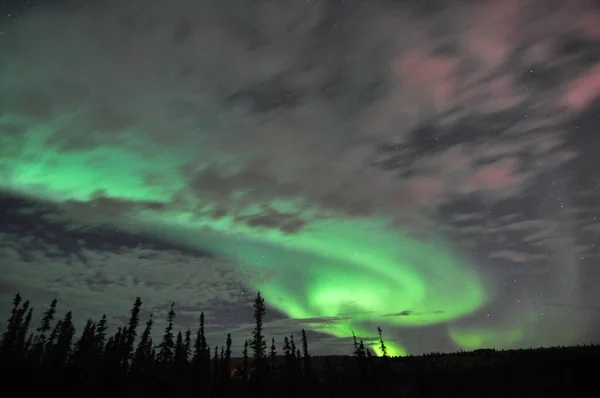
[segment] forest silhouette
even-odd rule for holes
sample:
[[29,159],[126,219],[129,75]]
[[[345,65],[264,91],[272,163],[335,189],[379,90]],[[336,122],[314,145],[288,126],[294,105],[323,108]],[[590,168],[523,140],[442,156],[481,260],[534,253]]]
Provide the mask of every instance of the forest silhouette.
[[382,357],[376,357],[352,331],[353,341],[352,355],[311,356],[307,334],[302,328],[298,344],[292,334],[284,338],[280,354],[276,339],[264,336],[263,321],[266,311],[264,299],[259,292],[254,301],[254,328],[252,334],[244,343],[243,357],[233,358],[231,334],[224,336],[222,345],[209,346],[206,339],[204,312],[200,315],[197,330],[174,331],[175,303],[171,304],[162,338],[157,344],[152,340],[153,315],[140,325],[142,302],[138,296],[131,309],[128,323],[109,336],[106,314],[97,320],[89,319],[77,337],[71,311],[58,318],[56,298],[46,310],[37,329],[32,328],[33,307],[18,294],[14,297],[12,310],[0,346],[0,373],[4,376],[3,391],[12,395],[55,394],[78,397],[239,397],[337,397],[360,396],[395,397],[432,397],[446,395],[488,397],[522,396],[533,397],[559,397],[587,396],[594,390],[600,347],[594,345],[501,351],[488,349],[464,352],[393,358],[388,357],[381,327],[377,330]]

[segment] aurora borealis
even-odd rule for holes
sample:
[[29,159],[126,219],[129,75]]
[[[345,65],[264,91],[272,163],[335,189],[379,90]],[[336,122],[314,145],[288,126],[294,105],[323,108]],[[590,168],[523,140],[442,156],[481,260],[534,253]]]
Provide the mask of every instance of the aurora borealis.
[[318,353],[345,351],[352,333],[374,344],[378,325],[382,327],[393,355],[492,347],[508,348],[598,341],[600,298],[593,286],[598,280],[598,182],[592,176],[600,167],[597,159],[600,91],[600,12],[580,0],[544,8],[536,1],[428,6],[405,2],[320,1],[290,3],[180,0],[176,2],[131,0],[126,2],[29,2],[0,24],[0,187],[4,204],[0,218],[1,292],[3,313],[15,291],[42,301],[58,295],[60,304],[85,317],[102,312],[113,314],[112,325],[121,323],[136,295],[144,297],[146,313],[163,314],[173,299],[179,307],[178,326],[194,324],[200,311],[206,311],[214,337],[232,331],[235,341],[250,330],[249,296],[260,289],[268,304],[267,334],[277,337],[307,327]]

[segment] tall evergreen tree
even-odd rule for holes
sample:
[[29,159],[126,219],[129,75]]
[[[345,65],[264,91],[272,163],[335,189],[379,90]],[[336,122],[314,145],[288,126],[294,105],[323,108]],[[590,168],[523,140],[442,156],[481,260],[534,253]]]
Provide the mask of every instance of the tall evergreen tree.
[[243,374],[244,378],[247,378],[249,374],[249,368],[248,351],[249,341],[245,340],[243,352],[243,366],[242,364]]
[[19,362],[25,361],[29,347],[28,343],[27,338],[29,334],[29,328],[31,321],[33,312],[33,308],[24,305],[22,311],[27,310],[25,316],[22,320],[17,333],[15,351],[16,356]]
[[174,352],[174,346],[173,325],[175,317],[174,302],[173,302],[170,308],[167,319],[167,325],[164,332],[162,340],[158,347],[159,350],[157,360],[161,363],[166,364],[170,364],[173,362]]
[[253,332],[253,337],[250,343],[250,346],[253,352],[254,365],[260,373],[262,370],[266,357],[267,344],[263,332],[263,320],[266,313],[266,308],[264,300],[259,291],[254,301],[254,314],[255,326]]
[[232,345],[232,341],[231,334],[227,334],[224,359],[223,364],[225,379],[229,379],[231,370],[231,365]]
[[132,371],[138,373],[146,369],[151,357],[153,348],[152,340],[151,336],[153,323],[153,314],[150,314],[149,318],[146,323],[145,329],[142,333],[141,337],[134,354],[131,367]]
[[213,381],[213,385],[216,385],[218,381],[219,371],[219,356],[218,347],[219,346],[215,345],[214,350],[213,360],[212,369]]
[[36,330],[37,333],[33,339],[32,348],[29,354],[28,362],[34,366],[39,364],[42,358],[46,344],[47,336],[51,329],[51,325],[56,312],[57,300],[53,299],[48,309],[44,313],[40,325]]
[[274,338],[272,338],[272,343],[270,349],[270,353],[271,365],[273,368],[274,369],[276,365],[276,361],[277,351]]
[[87,368],[93,359],[95,347],[95,340],[96,326],[92,319],[88,319],[80,337],[75,344],[75,346],[72,361],[78,367]]
[[295,343],[293,334],[291,334],[290,337],[290,352],[293,362],[295,359],[296,351],[297,349]]
[[286,336],[284,338],[284,342],[283,349],[284,353],[285,367],[287,374],[290,378],[294,377],[294,352],[290,343],[290,339]]
[[387,358],[387,348],[382,337],[382,331],[381,327],[379,327],[377,328],[380,342],[380,348],[381,354],[383,358]]
[[43,360],[48,365],[50,358],[50,354],[53,349],[54,345],[55,345],[61,330],[62,326],[63,319],[59,319],[52,330],[45,343],[43,355]]
[[191,354],[191,332],[190,328],[188,328],[185,333],[184,344],[184,358],[186,363],[188,362]]
[[197,332],[194,349],[194,362],[197,364],[201,364],[206,359],[207,355],[208,348],[205,335],[205,321],[204,312],[201,312],[199,320],[199,328]]
[[129,360],[131,359],[134,348],[135,340],[137,336],[137,328],[139,324],[139,319],[142,303],[141,298],[136,296],[133,306],[131,310],[130,315],[124,338],[123,350],[121,359],[123,368],[127,369],[129,365]]
[[184,366],[185,362],[185,347],[184,342],[183,335],[181,331],[178,331],[175,344],[174,360],[175,366],[179,369],[180,369]]
[[107,317],[105,313],[103,315],[96,325],[95,332],[95,348],[98,353],[102,353],[104,350],[106,342],[107,322]]
[[54,319],[54,316],[56,312],[57,299],[53,299],[48,310],[44,314],[42,318],[40,326],[37,329],[36,343],[43,345],[45,341],[47,333],[51,330],[51,324]]
[[121,327],[118,327],[114,335],[109,338],[105,346],[104,355],[105,362],[108,367],[112,372],[117,371],[120,367],[123,349],[123,345],[126,332],[125,328]]
[[206,339],[205,332],[205,319],[204,312],[201,312],[199,319],[199,326],[194,343],[194,349],[192,363],[193,363],[194,381],[195,388],[198,395],[206,395],[210,393],[208,389],[209,383],[210,364],[209,355],[209,350]]
[[72,322],[72,312],[68,311],[63,318],[57,325],[58,327],[53,344],[49,349],[49,359],[48,364],[55,368],[60,368],[65,365],[71,352],[72,344],[75,333],[75,329]]
[[18,351],[19,351],[19,332],[22,328],[23,321],[29,309],[29,302],[27,301],[21,305],[22,297],[17,293],[13,300],[13,307],[11,311],[11,315],[8,320],[7,328],[2,337],[2,341],[0,344],[0,354],[4,362],[14,362]]
[[306,378],[310,377],[311,371],[312,373],[311,366],[311,357],[308,351],[308,344],[307,337],[306,333],[304,329],[302,329],[302,337],[303,359],[303,366],[304,374]]

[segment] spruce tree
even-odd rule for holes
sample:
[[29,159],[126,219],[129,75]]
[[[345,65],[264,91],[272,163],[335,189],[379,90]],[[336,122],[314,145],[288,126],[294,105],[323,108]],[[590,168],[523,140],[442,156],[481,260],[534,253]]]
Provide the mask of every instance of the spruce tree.
[[219,370],[219,356],[218,347],[219,346],[215,345],[214,350],[213,361],[212,365],[213,385],[216,385],[218,380]]
[[292,347],[290,343],[290,339],[286,336],[285,338],[284,336],[284,344],[283,348],[284,354],[285,366],[288,377],[293,377],[294,372],[293,368],[294,366],[294,352],[292,351]]
[[270,349],[270,353],[271,365],[275,370],[276,362],[276,358],[277,352],[274,338],[272,338],[272,343]]
[[19,332],[22,326],[22,323],[27,311],[29,310],[29,303],[27,300],[21,307],[22,297],[17,293],[13,300],[13,307],[11,311],[11,315],[8,321],[7,328],[2,337],[2,341],[0,344],[0,354],[4,362],[15,362],[18,349]]
[[146,325],[136,349],[134,355],[131,368],[134,372],[138,373],[147,369],[147,366],[151,356],[153,348],[151,336],[153,323],[153,314],[150,314],[149,318],[146,323]]
[[183,335],[181,331],[179,331],[176,338],[174,358],[174,362],[176,367],[180,369],[184,366],[185,360],[185,349]]
[[293,334],[291,334],[290,337],[290,361],[292,369],[295,378],[298,369],[297,350],[296,344],[295,343]]
[[223,366],[226,370],[227,375],[226,373],[225,379],[229,379],[230,375],[231,369],[232,341],[231,334],[227,334],[226,345],[224,359]]
[[304,374],[306,378],[310,377],[311,371],[312,373],[311,366],[311,359],[310,355],[308,351],[308,346],[307,337],[306,333],[304,329],[302,329],[302,340],[303,356]]
[[104,350],[106,342],[107,320],[106,314],[103,315],[96,325],[95,336],[95,348],[98,353],[102,353]]
[[260,373],[262,370],[266,356],[267,344],[263,332],[263,320],[266,313],[266,308],[264,300],[259,291],[254,301],[254,314],[255,326],[253,332],[253,337],[250,343],[250,346],[253,352],[254,365]]
[[53,344],[49,349],[49,365],[55,368],[60,368],[64,366],[71,352],[72,343],[75,333],[75,329],[72,322],[72,312],[68,311],[63,319],[57,324],[58,328],[54,339]]
[[184,344],[184,360],[187,364],[188,363],[191,353],[191,332],[190,328],[188,328],[185,333]]
[[243,375],[245,379],[248,377],[249,373],[248,354],[248,352],[249,340],[245,340],[243,352],[243,368],[242,366],[243,371]]
[[95,343],[95,332],[96,326],[92,319],[88,319],[80,337],[75,344],[75,346],[72,360],[76,367],[87,368],[90,364],[90,362],[94,353]]
[[45,344],[42,355],[43,357],[42,361],[47,365],[51,362],[51,355],[50,355],[53,350],[54,346],[56,342],[61,329],[63,320],[59,319],[52,330],[50,334],[45,342]]
[[126,328],[122,327],[118,327],[115,333],[108,341],[105,347],[104,359],[106,364],[111,371],[111,372],[115,372],[121,368],[121,362],[123,351],[124,344],[126,333]]
[[57,299],[53,299],[48,310],[44,314],[42,318],[40,326],[37,329],[37,334],[35,342],[43,347],[45,343],[47,333],[51,330],[51,324],[54,319],[54,316],[56,312]]
[[173,325],[175,317],[174,302],[173,302],[170,308],[167,319],[167,325],[164,332],[162,340],[158,347],[159,350],[157,360],[161,363],[166,364],[170,364],[173,362],[174,352],[174,346]]
[[28,308],[24,305],[23,311],[27,309],[26,315],[22,321],[17,332],[16,344],[15,349],[16,359],[20,362],[24,362],[26,358],[29,349],[29,345],[27,339],[29,332],[29,328],[31,321],[33,312],[33,308]]
[[193,363],[194,383],[197,395],[205,395],[209,393],[208,387],[210,378],[209,379],[210,369],[209,350],[206,339],[205,332],[205,317],[204,312],[201,312],[199,319],[199,327],[197,331],[194,344]]
[[387,348],[382,337],[382,331],[381,327],[379,327],[377,328],[380,342],[380,348],[381,354],[383,358],[387,358]]
[[205,336],[205,319],[204,312],[201,312],[199,320],[199,328],[197,332],[194,349],[194,361],[196,364],[200,364],[204,363],[205,359],[206,359],[207,355],[208,348]]
[[124,343],[121,361],[124,369],[127,369],[129,365],[129,360],[131,359],[134,348],[135,340],[137,336],[137,328],[139,324],[139,319],[142,303],[141,298],[136,296],[133,306],[131,310],[130,315],[124,338]]

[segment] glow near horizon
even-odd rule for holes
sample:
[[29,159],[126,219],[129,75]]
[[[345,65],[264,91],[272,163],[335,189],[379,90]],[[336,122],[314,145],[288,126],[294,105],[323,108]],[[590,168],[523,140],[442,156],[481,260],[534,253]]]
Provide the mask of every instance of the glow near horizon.
[[[489,297],[476,272],[457,257],[443,241],[427,242],[410,237],[408,231],[392,229],[385,219],[352,218],[339,215],[326,219],[316,219],[314,207],[308,206],[302,216],[307,225],[296,233],[286,234],[275,228],[253,228],[229,216],[216,219],[206,214],[215,207],[210,203],[203,203],[184,189],[188,181],[176,170],[191,161],[191,153],[165,151],[139,141],[134,146],[95,146],[75,151],[59,150],[60,143],[48,141],[55,135],[53,128],[36,125],[28,128],[23,138],[0,133],[0,188],[42,199],[58,202],[72,200],[86,203],[101,194],[106,197],[136,202],[158,202],[170,206],[165,210],[141,210],[128,220],[134,224],[185,230],[193,237],[193,245],[201,247],[252,269],[269,271],[272,276],[267,280],[252,280],[253,288],[261,291],[271,306],[296,319],[331,318],[330,324],[312,323],[313,329],[338,337],[348,337],[353,329],[358,337],[374,336],[375,331],[365,325],[412,327],[438,324],[458,319],[481,308]],[[270,204],[274,209],[299,211],[298,200],[273,200]],[[401,344],[389,341],[387,345],[391,355],[403,355],[408,352]],[[465,339],[455,333],[449,336],[461,347],[474,347],[473,339]],[[172,205],[174,194],[186,192],[187,205]],[[260,205],[245,206],[243,214],[259,214]],[[399,315],[404,311],[412,311],[410,316]],[[376,342],[371,345],[379,353]],[[148,151],[140,152],[140,145]]]

